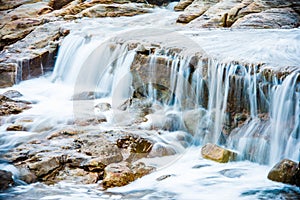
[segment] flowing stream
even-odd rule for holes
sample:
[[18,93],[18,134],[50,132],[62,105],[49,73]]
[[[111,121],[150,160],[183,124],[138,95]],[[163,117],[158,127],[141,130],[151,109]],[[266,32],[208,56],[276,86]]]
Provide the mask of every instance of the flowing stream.
[[[31,108],[18,115],[3,118],[0,129],[0,151],[5,152],[17,145],[44,136],[55,128],[62,127],[75,118],[88,117],[98,118],[100,114],[94,107],[100,102],[109,102],[112,106],[112,111],[104,113],[109,121],[96,128],[103,129],[148,129],[152,126],[163,128],[160,122],[166,120],[168,116],[177,116],[180,120],[173,124],[169,131],[163,131],[163,136],[153,136],[153,139],[173,148],[177,155],[143,160],[144,162],[156,166],[157,171],[123,187],[101,190],[98,185],[81,185],[62,182],[49,186],[41,183],[23,184],[0,194],[0,198],[9,199],[191,199],[300,199],[300,190],[296,187],[274,182],[267,179],[268,172],[274,164],[284,158],[300,161],[300,87],[299,83],[300,69],[292,66],[300,66],[300,29],[288,30],[195,30],[174,24],[179,13],[164,9],[155,9],[152,13],[139,16],[129,17],[78,20],[76,24],[65,24],[72,32],[62,42],[53,72],[42,77],[21,82],[11,88],[20,91],[24,96],[20,98],[34,103]],[[118,111],[118,106],[133,95],[137,87],[142,88],[147,100],[163,105],[155,113],[147,116],[148,121],[137,125],[132,125],[135,117]],[[137,83],[130,70],[140,46],[129,47],[135,40],[152,46],[159,45],[150,56],[147,65],[149,69],[147,84]],[[238,161],[222,164],[202,159],[200,152],[201,146],[208,142],[217,143],[238,152]],[[225,134],[224,127],[231,107],[243,115],[247,108],[248,121],[240,126],[235,126],[229,137]],[[191,136],[182,120],[188,111],[197,111],[196,125]],[[6,128],[14,121],[29,119],[33,121],[26,124],[27,131],[17,132],[6,132]],[[264,73],[284,67],[289,72],[284,78],[271,75],[268,80]],[[169,98],[158,101],[159,91],[156,86],[164,86],[171,91]],[[93,95],[90,101],[73,101],[72,96],[80,94]],[[13,166],[1,161],[0,168],[11,171],[18,178],[18,171]],[[176,138],[181,135],[185,137],[185,146],[178,142]],[[199,51],[205,56],[195,61],[193,56]],[[168,69],[168,73],[161,75],[161,67]],[[261,117],[262,113],[270,113],[266,120]],[[177,54],[175,48],[186,50]],[[232,122],[237,123],[239,119],[236,115]],[[9,89],[1,89],[1,94]],[[229,107],[228,102],[234,102]],[[164,82],[166,76],[168,81]]]

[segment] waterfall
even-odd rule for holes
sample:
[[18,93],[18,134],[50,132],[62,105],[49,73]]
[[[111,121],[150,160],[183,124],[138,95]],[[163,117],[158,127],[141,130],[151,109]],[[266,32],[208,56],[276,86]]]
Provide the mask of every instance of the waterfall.
[[[195,138],[201,145],[210,142],[220,144],[239,151],[239,158],[261,163],[273,163],[285,157],[295,160],[299,159],[299,112],[299,71],[295,70],[284,78],[278,80],[274,74],[271,81],[266,80],[260,65],[245,65],[232,62],[221,62],[216,59],[199,58],[197,62],[193,62],[194,54],[186,55],[175,53],[170,49],[163,49],[157,48],[153,53],[148,55],[146,63],[138,65],[139,71],[134,71],[134,63],[138,61],[140,56],[134,48],[129,50],[130,43],[119,42],[115,39],[109,40],[96,39],[73,35],[66,38],[63,42],[53,74],[53,80],[60,80],[68,84],[74,84],[74,93],[95,92],[94,98],[111,97],[115,108],[135,93],[138,88],[143,88],[141,92],[151,101],[159,101],[164,104],[166,111],[175,113],[181,117],[181,112],[191,109],[200,109],[205,114],[198,121]],[[89,105],[89,109],[74,102],[75,113],[79,113],[83,110],[93,109],[93,105]],[[138,74],[145,69],[146,75]]]
[[300,93],[299,89],[300,87],[299,83],[300,71],[296,70],[284,79],[281,84],[277,85],[272,88],[270,113],[271,117],[270,133],[271,147],[271,154],[270,163],[276,163],[279,159],[286,158],[286,157],[295,160],[300,160],[300,144],[299,140],[300,128],[300,124],[299,122],[300,118],[299,114],[300,108]]

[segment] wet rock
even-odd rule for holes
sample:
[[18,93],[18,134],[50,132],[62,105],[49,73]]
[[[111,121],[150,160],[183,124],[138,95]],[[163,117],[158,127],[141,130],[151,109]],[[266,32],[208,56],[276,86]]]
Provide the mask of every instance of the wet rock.
[[60,181],[62,180],[66,182],[70,182],[84,184],[95,184],[99,180],[101,176],[100,177],[99,173],[94,172],[90,172],[83,170],[85,169],[77,168],[72,168],[66,167],[64,170],[59,172],[55,179],[56,181]]
[[33,183],[37,181],[37,176],[26,167],[21,165],[22,166],[17,166],[17,167],[19,170],[19,179],[29,184],[29,183]]
[[62,166],[59,158],[55,157],[43,157],[40,161],[33,163],[28,166],[31,171],[34,171],[34,173],[39,179],[44,178],[42,179],[46,180],[45,177],[46,175],[50,176],[49,175],[55,172],[55,170]]
[[12,177],[12,173],[4,170],[0,170],[0,191],[6,190],[7,189],[14,184],[13,178]]
[[175,131],[179,130],[183,127],[182,125],[182,121],[180,117],[176,114],[167,114],[165,120],[163,127],[163,130],[171,131]]
[[265,11],[258,13],[250,14],[238,20],[234,23],[232,27],[235,28],[295,28],[299,26],[300,24],[300,17],[293,9],[289,8],[275,8],[273,9],[269,9]]
[[48,5],[54,9],[55,10],[61,9],[62,7],[68,4],[73,1],[75,0],[50,0],[48,4]]
[[14,90],[9,90],[3,93],[3,95],[7,97],[13,99],[11,98],[16,98],[24,96],[18,91]]
[[225,170],[221,170],[219,173],[228,178],[238,178],[244,175],[244,172],[243,174],[242,169],[223,169]]
[[134,161],[147,156],[151,150],[153,146],[153,142],[144,138],[138,136],[132,135],[127,135],[117,140],[117,145],[118,147],[123,149],[127,149],[128,155],[127,161]]
[[21,101],[17,101],[9,98],[3,95],[0,95],[0,116],[8,115],[13,114],[17,114],[22,112],[23,110],[28,109],[30,108],[29,104],[30,104],[29,102]]
[[100,112],[104,112],[110,110],[111,109],[111,105],[108,103],[100,103],[96,105],[95,108],[99,109]]
[[151,151],[148,156],[149,157],[151,158],[156,157],[160,157],[174,155],[176,154],[176,151],[170,146],[163,144],[159,143],[155,143],[153,146],[152,150]]
[[86,152],[93,157],[92,158],[92,159],[83,164],[83,167],[88,171],[97,172],[101,171],[108,165],[112,163],[116,163],[122,161],[123,157],[121,151],[117,146],[103,138],[95,136],[95,137],[92,136],[87,140],[83,138],[81,146],[81,152]]
[[209,144],[204,145],[201,150],[201,154],[203,158],[211,160],[222,163],[225,163],[235,159],[236,155],[237,155],[236,153],[218,146],[217,145],[208,143]]
[[185,126],[189,133],[191,133],[193,135],[198,132],[199,124],[200,120],[205,116],[206,112],[204,109],[197,109],[195,110],[189,110],[184,112],[183,115],[183,121]]
[[0,62],[0,88],[3,88],[12,86],[15,82],[15,72],[17,68],[17,64],[15,63],[8,63],[4,64]]
[[168,174],[169,175],[163,175],[155,179],[158,181],[161,181],[173,176],[174,176],[176,175],[172,175]]
[[271,170],[268,175],[268,179],[272,180],[273,181],[285,183],[295,185],[300,186],[300,167],[299,163],[297,163],[291,160],[285,159],[275,165]]
[[114,163],[107,166],[104,171],[104,178],[102,182],[102,185],[104,188],[117,187],[123,186],[128,184],[136,179],[148,174],[155,169],[152,167],[146,167],[144,163],[140,163],[133,165],[127,162],[121,162],[119,163]]
[[23,125],[14,124],[9,126],[6,128],[6,131],[21,131],[26,129],[22,126]]

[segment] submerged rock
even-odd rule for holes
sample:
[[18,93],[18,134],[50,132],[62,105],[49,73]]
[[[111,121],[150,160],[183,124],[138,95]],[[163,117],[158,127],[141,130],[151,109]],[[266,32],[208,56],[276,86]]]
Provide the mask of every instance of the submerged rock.
[[7,189],[14,184],[14,181],[12,177],[12,173],[4,170],[0,170],[0,191],[6,190]]
[[272,180],[273,181],[285,183],[295,185],[300,186],[300,164],[288,159],[284,159],[275,165],[271,170],[268,175],[268,179]]
[[201,154],[203,158],[211,160],[222,163],[225,163],[235,159],[236,155],[237,155],[236,153],[218,146],[217,145],[208,143],[204,146],[203,146],[201,150]]

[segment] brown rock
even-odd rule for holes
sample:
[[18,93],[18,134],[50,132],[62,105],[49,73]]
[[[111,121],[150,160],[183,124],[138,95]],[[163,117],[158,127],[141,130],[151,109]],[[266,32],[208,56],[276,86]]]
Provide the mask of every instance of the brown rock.
[[6,131],[20,131],[25,130],[23,126],[22,125],[14,124],[9,126],[6,128]]
[[14,184],[13,178],[12,177],[12,173],[4,170],[0,170],[0,191],[6,190],[7,189]]
[[230,161],[234,159],[236,159],[235,158],[237,154],[233,152],[218,146],[217,145],[208,143],[209,144],[204,145],[201,150],[201,154],[203,158],[211,160],[222,163],[225,163]]
[[178,2],[178,3],[174,8],[175,11],[182,11],[194,1],[195,0],[182,0]]
[[284,159],[275,165],[271,170],[268,175],[268,179],[269,179],[273,181],[285,183],[300,186],[300,168],[299,163],[286,159]]
[[136,179],[148,174],[155,169],[152,167],[146,167],[144,163],[139,163],[135,165],[132,166],[130,163],[126,162],[122,162],[120,163],[114,163],[107,166],[104,171],[104,178],[102,184],[103,188],[118,187],[123,186],[128,184]]
[[48,4],[48,5],[54,9],[55,10],[61,9],[62,7],[68,4],[73,1],[75,0],[50,0]]

